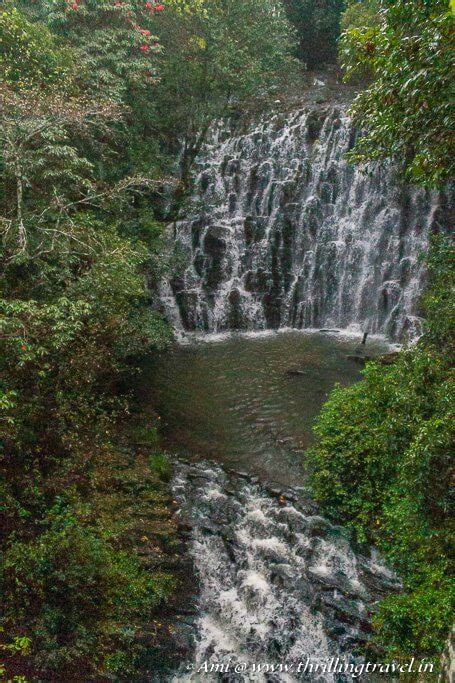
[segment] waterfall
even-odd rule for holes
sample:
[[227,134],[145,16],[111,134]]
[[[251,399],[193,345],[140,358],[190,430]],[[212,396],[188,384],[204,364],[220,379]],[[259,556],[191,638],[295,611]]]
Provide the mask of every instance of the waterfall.
[[232,329],[251,330],[286,327],[301,328],[348,328],[382,334],[396,340],[414,336],[418,328],[418,301],[426,273],[419,255],[427,250],[430,231],[439,229],[445,220],[444,194],[405,184],[400,170],[388,163],[378,163],[367,173],[347,163],[345,155],[353,146],[357,133],[342,106],[315,106],[262,119],[239,131],[227,121],[214,124],[194,164],[193,193],[183,219],[175,223],[175,270],[167,285],[166,307],[184,330],[219,332]]

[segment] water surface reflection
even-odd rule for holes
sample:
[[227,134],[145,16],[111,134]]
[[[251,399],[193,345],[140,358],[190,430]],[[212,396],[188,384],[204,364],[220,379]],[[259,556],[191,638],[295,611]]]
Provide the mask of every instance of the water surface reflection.
[[[185,346],[176,346],[156,356],[148,368],[147,381],[152,400],[162,416],[164,437],[168,450],[193,459],[210,458],[228,467],[248,472],[283,485],[298,484],[304,474],[303,452],[312,440],[312,422],[334,383],[349,384],[360,378],[361,366],[346,357],[359,348],[359,340],[335,335],[289,331],[260,335],[233,335],[220,339],[208,337]],[[386,347],[382,340],[369,339],[366,350],[373,355],[383,352]]]

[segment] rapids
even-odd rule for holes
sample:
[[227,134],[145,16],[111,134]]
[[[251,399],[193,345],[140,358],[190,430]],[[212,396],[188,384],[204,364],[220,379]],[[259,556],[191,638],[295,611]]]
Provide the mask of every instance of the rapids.
[[354,550],[346,531],[322,518],[300,489],[269,490],[250,477],[227,473],[214,463],[202,462],[196,464],[179,463],[174,483],[174,494],[181,507],[181,512],[193,527],[191,552],[200,581],[200,594],[195,631],[194,660],[184,663],[175,681],[312,681],[339,682],[353,679],[336,673],[316,673],[315,665],[327,665],[333,657],[353,666],[362,661],[356,650],[371,636],[370,610],[374,602],[388,591],[397,589],[399,585],[395,577],[378,559],[374,551],[363,553]]
[[[358,549],[346,531],[323,518],[306,490],[304,449],[311,443],[311,425],[333,383],[350,384],[360,377],[360,366],[347,356],[361,353],[360,340],[334,333],[313,333],[290,330],[249,334],[203,335],[153,356],[145,382],[149,396],[161,416],[163,443],[175,462],[173,492],[187,536],[187,549],[200,585],[188,615],[180,618],[178,627],[190,644],[175,681],[226,681],[242,683],[249,681],[350,681],[341,675],[295,670],[309,660],[312,667],[338,657],[348,664],[357,665],[362,661],[357,649],[370,637],[371,612],[377,599],[400,584],[371,548]],[[382,339],[369,338],[366,347],[368,355],[379,355],[387,347]],[[280,665],[288,671],[276,671]]]

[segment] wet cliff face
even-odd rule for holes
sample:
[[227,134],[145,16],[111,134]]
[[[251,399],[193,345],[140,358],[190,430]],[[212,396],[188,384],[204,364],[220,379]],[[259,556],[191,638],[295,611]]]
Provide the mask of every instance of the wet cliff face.
[[354,327],[372,333],[383,333],[396,340],[416,333],[418,301],[425,275],[419,255],[427,249],[430,231],[445,221],[441,194],[404,185],[399,172],[388,164],[377,165],[368,176],[345,161],[345,154],[354,144],[356,132],[342,107],[308,107],[304,110],[268,117],[239,134],[225,123],[214,126],[195,164],[194,190],[185,219],[175,224],[176,252],[180,266],[163,288],[163,297],[173,316],[186,330],[220,331],[230,329]]

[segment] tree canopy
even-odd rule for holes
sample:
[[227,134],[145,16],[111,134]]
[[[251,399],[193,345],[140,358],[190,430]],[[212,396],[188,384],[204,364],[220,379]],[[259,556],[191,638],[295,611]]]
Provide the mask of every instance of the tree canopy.
[[445,0],[383,0],[376,12],[377,5],[368,3],[369,10],[360,21],[354,14],[358,4],[352,7],[350,23],[341,38],[340,53],[347,78],[366,72],[371,75],[371,84],[357,96],[351,110],[353,117],[364,131],[351,156],[353,160],[362,162],[380,158],[393,157],[403,161],[409,178],[415,181],[435,185],[453,177],[455,153],[453,139],[454,117],[452,104],[454,55],[453,44],[453,17]]

